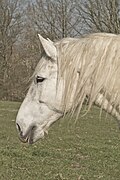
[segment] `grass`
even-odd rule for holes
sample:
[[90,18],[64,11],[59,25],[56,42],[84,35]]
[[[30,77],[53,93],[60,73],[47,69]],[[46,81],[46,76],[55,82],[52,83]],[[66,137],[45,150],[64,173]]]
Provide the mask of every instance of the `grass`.
[[68,116],[65,118],[58,121],[50,128],[48,137],[47,135],[44,140],[41,140],[36,143],[32,145],[22,144],[18,139],[16,130],[15,125],[15,119],[17,111],[21,103],[11,102],[0,102],[0,180],[100,180],[120,180],[120,133],[116,124],[115,120],[108,115],[106,119],[106,113],[103,112],[101,118],[99,118],[99,109],[95,107],[84,117],[81,117],[75,124],[74,118],[70,120]]

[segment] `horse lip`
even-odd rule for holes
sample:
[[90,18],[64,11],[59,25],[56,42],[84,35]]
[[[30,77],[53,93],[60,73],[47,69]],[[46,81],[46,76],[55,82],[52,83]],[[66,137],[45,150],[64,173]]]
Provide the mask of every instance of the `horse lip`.
[[36,128],[36,126],[31,126],[27,131],[25,135],[22,135],[21,132],[19,138],[23,143],[27,143],[28,141],[29,144],[33,144],[33,142],[34,132]]
[[25,139],[24,137],[20,135],[19,138],[21,142],[26,143],[27,143],[28,139],[28,138]]

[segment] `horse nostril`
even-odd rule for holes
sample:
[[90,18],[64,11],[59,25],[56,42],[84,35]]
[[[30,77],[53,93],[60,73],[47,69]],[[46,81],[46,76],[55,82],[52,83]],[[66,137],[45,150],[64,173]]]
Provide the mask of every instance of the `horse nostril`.
[[22,135],[22,131],[19,124],[17,122],[16,126],[17,124],[17,128],[20,134],[21,135]]

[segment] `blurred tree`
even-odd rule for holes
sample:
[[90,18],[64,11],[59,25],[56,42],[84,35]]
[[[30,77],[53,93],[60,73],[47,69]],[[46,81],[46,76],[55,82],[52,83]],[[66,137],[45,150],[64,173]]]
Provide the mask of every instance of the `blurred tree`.
[[29,6],[29,17],[35,28],[35,29],[43,35],[48,37],[52,39],[56,39],[72,36],[72,37],[80,35],[81,33],[82,28],[81,27],[81,20],[78,15],[76,9],[76,1],[74,0],[56,0],[58,1],[50,0],[51,1],[43,0],[35,0],[35,2],[30,5]]
[[9,99],[16,100],[23,98],[27,89],[27,85],[30,78],[34,70],[36,65],[40,58],[41,50],[40,43],[36,33],[39,33],[45,37],[49,37],[51,40],[55,40],[70,36],[71,37],[80,36],[81,34],[95,32],[104,32],[120,34],[120,4],[119,0],[56,0],[25,0],[0,0],[0,99]]
[[86,33],[93,32],[103,32],[119,34],[120,32],[120,1],[118,0],[90,0],[84,1],[86,0],[82,0],[77,2],[78,3],[78,7],[77,10],[80,16],[84,21],[84,32],[88,32]]
[[4,87],[4,91],[0,91],[4,93],[7,93],[9,78],[9,71],[11,66],[10,60],[12,56],[13,52],[13,46],[16,42],[20,33],[21,33],[22,29],[21,13],[20,4],[20,0],[1,0],[0,3],[0,86],[1,88]]

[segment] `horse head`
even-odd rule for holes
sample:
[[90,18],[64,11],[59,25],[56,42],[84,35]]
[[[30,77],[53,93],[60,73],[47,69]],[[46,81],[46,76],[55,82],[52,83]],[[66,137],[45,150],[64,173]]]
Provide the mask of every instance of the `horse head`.
[[63,113],[60,107],[62,96],[62,80],[57,84],[58,69],[57,62],[57,49],[52,41],[48,39],[44,39],[40,34],[39,38],[44,50],[44,52],[34,72],[32,82],[27,94],[21,106],[17,115],[16,121],[17,131],[18,129],[20,139],[24,142],[33,143],[37,141],[40,138],[44,137],[45,132],[47,133],[49,126],[63,115]]

